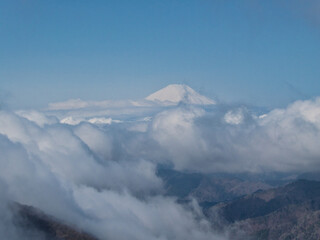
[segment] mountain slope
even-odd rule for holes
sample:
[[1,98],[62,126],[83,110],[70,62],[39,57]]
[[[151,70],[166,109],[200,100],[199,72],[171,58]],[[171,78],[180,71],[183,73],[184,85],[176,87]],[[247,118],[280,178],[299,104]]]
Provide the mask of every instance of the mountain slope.
[[206,97],[201,95],[188,86],[183,84],[172,84],[152,94],[145,98],[147,100],[165,104],[169,105],[173,105],[182,102],[189,104],[202,105],[208,105],[215,104],[215,101],[212,100]]
[[66,225],[62,221],[48,215],[33,207],[19,204],[17,203],[12,203],[11,208],[14,213],[15,218],[14,219],[16,225],[20,227],[22,231],[26,233],[30,239],[57,240],[96,240],[98,239],[86,233],[79,229]]
[[213,205],[219,202],[229,200],[252,193],[260,189],[267,189],[272,187],[270,185],[257,179],[246,179],[246,177],[242,178],[225,174],[212,174],[190,173],[181,172],[171,169],[159,168],[157,171],[157,175],[163,180],[167,195],[171,196],[175,196],[179,198],[179,200],[186,200],[194,197],[202,206]]
[[217,212],[221,217],[219,221],[229,226],[236,226],[245,232],[254,239],[266,240],[283,239],[292,240],[297,239],[312,240],[316,240],[320,239],[320,182],[304,180],[300,180],[279,188],[256,192],[250,195],[225,203],[218,204],[211,208],[205,213],[213,223],[216,221]]

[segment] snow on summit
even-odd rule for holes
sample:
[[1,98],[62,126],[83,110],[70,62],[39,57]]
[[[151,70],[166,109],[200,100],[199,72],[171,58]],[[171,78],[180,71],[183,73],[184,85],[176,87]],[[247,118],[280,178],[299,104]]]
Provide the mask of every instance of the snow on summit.
[[197,105],[208,105],[215,104],[216,102],[206,97],[201,95],[188,86],[180,84],[172,84],[150,95],[144,99],[136,100],[114,100],[92,101],[86,101],[79,99],[73,99],[61,102],[50,103],[46,111],[59,119],[61,123],[72,125],[76,125],[82,122],[89,122],[95,124],[108,124],[117,123],[122,120],[127,116],[150,116],[164,107],[177,105],[181,102],[186,104]]
[[215,101],[206,97],[201,95],[188,86],[183,84],[171,84],[148,96],[146,99],[147,100],[170,105],[175,104],[182,102],[190,104],[203,105],[208,105],[215,104]]

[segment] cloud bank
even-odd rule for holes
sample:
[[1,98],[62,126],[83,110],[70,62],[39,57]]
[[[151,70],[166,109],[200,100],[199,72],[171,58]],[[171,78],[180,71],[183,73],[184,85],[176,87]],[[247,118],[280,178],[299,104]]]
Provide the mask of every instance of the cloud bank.
[[[213,173],[214,172],[282,172],[295,173],[320,170],[320,97],[312,100],[294,102],[286,108],[272,110],[261,115],[244,106],[235,106],[218,105],[207,107],[182,103],[175,106],[156,108],[147,111],[134,107],[119,121],[111,121],[111,116],[100,112],[92,111],[92,116],[72,125],[61,122],[61,117],[69,113],[72,118],[80,112],[36,111],[0,111],[0,183],[1,199],[4,204],[14,201],[36,207],[68,224],[75,225],[102,239],[227,239],[227,236],[222,236],[214,232],[200,210],[196,202],[192,202],[188,207],[176,203],[175,198],[164,196],[163,181],[156,175],[157,165],[166,165],[181,171]],[[19,229],[11,222],[11,214],[5,204],[0,207],[0,236],[7,239],[19,239]],[[87,121],[93,119],[98,121]]]
[[[15,201],[24,204],[36,207],[68,224],[77,226],[102,239],[206,239],[218,236],[211,231],[207,221],[197,212],[188,210],[176,203],[174,198],[162,197],[162,182],[156,175],[156,163],[137,157],[130,153],[131,146],[119,146],[113,135],[121,134],[122,129],[104,129],[89,123],[84,123],[74,126],[59,123],[45,124],[41,121],[31,121],[14,113],[0,111],[0,146],[2,150],[0,162],[0,180],[1,186],[6,186],[1,192],[5,202]],[[20,239],[19,229],[14,226],[10,220],[10,211],[4,205],[0,212],[3,216],[0,229],[2,235],[10,239]],[[40,113],[31,115],[46,119]],[[6,231],[9,224],[12,234]],[[203,219],[199,223],[196,219]]]

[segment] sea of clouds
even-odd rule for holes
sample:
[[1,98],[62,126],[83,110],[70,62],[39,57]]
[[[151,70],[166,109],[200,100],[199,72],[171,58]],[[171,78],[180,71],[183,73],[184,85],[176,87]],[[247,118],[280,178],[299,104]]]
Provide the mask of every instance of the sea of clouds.
[[184,104],[167,107],[124,106],[102,109],[52,109],[41,111],[30,110],[16,111],[0,110],[0,189],[1,193],[0,220],[0,239],[21,239],[20,230],[12,223],[12,214],[7,206],[11,201],[35,207],[69,224],[82,229],[102,239],[228,239],[227,234],[222,235],[214,232],[195,201],[186,206],[178,204],[174,197],[165,196],[163,182],[156,174],[158,165],[165,165],[181,171],[209,173],[218,172],[236,173],[241,172],[289,172],[300,173],[320,170],[320,98],[309,100],[297,101],[284,108],[258,114],[246,106],[217,105],[206,107]]

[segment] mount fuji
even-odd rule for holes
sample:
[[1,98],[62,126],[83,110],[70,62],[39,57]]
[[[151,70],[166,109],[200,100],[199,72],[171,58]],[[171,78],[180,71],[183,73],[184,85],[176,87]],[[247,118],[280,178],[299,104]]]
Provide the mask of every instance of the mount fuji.
[[210,105],[215,104],[217,103],[213,100],[201,95],[194,90],[188,86],[183,84],[171,84],[159,90],[145,98],[146,100],[155,102],[155,103],[167,105],[175,105],[181,102],[189,104],[200,105]]
[[183,84],[171,84],[157,91],[143,99],[137,100],[115,100],[93,101],[84,101],[80,99],[73,99],[61,102],[50,103],[46,112],[57,117],[61,123],[72,125],[76,125],[83,121],[95,124],[105,124],[118,123],[126,120],[126,116],[131,118],[134,116],[138,119],[151,116],[165,107],[177,106],[180,102],[189,105],[202,105],[204,106],[216,104],[214,100],[201,95],[197,92],[188,86]]

